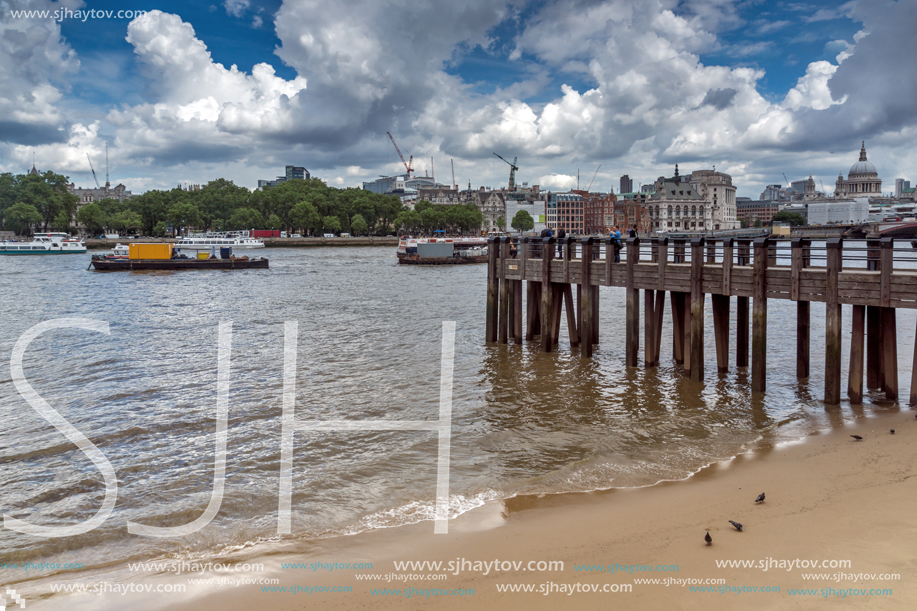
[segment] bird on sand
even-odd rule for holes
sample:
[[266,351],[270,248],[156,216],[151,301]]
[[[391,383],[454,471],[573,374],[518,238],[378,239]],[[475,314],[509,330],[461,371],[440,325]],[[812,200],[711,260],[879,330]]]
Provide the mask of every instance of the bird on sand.
[[710,546],[712,543],[712,538],[709,532],[707,532],[704,538],[706,545]]
[[765,501],[765,493],[762,492],[755,500],[756,503],[761,503]]
[[864,438],[858,435],[850,435],[851,437],[855,439],[855,441],[860,441]]
[[744,528],[742,524],[735,521],[729,520],[729,523],[734,526],[737,531],[742,532]]
[[895,434],[895,429],[890,429],[890,433],[893,434]]

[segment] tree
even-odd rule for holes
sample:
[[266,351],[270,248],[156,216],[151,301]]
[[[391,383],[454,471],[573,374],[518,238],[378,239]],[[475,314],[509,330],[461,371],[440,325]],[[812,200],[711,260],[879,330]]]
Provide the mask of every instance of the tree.
[[780,211],[771,218],[771,225],[775,222],[785,222],[793,226],[800,226],[806,224],[806,219],[801,214],[788,211]]
[[357,214],[352,217],[351,222],[351,230],[354,235],[364,235],[368,230],[368,225],[363,216],[359,214]]
[[511,226],[518,231],[522,232],[531,231],[534,227],[534,220],[528,212],[524,210],[518,210],[512,219]]
[[13,205],[6,210],[6,225],[12,228],[19,233],[30,233],[31,226],[42,222],[43,218],[39,211],[32,205],[20,202]]
[[335,216],[325,216],[323,219],[323,229],[327,232],[333,233],[337,233],[341,231],[341,226],[340,219]]
[[158,221],[155,225],[150,232],[152,236],[157,237],[162,237],[165,235],[167,228],[167,224],[163,221]]
[[760,219],[756,219],[754,222],[753,226],[754,228],[758,228],[762,227],[762,223]]
[[313,205],[307,201],[301,201],[294,206],[290,214],[291,219],[294,228],[302,229],[304,233],[308,234],[308,230],[314,230],[318,229],[321,222],[321,217]]
[[140,214],[129,210],[124,211],[110,216],[107,225],[111,228],[120,232],[124,232],[129,233],[133,230],[137,230],[143,227],[143,220]]
[[284,227],[284,224],[281,218],[275,214],[271,214],[268,218],[266,222],[266,227],[272,229],[279,229]]
[[504,231],[505,229],[506,224],[505,219],[503,215],[501,215],[496,219],[496,224],[501,231]]
[[108,223],[108,220],[103,210],[97,203],[93,202],[82,207],[77,214],[77,221],[85,227],[90,235],[99,235]]
[[262,228],[264,223],[263,217],[260,212],[251,208],[239,208],[233,213],[228,222],[231,229],[240,230],[247,229]]
[[167,218],[175,228],[182,228],[187,226],[194,227],[199,227],[201,224],[201,216],[197,208],[190,201],[184,200],[174,204],[168,209]]

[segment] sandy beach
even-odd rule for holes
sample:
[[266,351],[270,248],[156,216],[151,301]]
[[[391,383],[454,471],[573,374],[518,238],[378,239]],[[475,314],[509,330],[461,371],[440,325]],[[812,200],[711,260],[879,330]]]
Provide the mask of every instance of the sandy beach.
[[[845,424],[782,447],[763,447],[709,467],[687,480],[638,489],[518,498],[488,504],[451,522],[448,535],[434,535],[431,522],[264,550],[264,545],[223,561],[263,564],[262,571],[194,573],[191,578],[223,579],[223,585],[193,585],[187,573],[125,574],[123,582],[154,589],[165,584],[189,583],[185,594],[138,594],[56,595],[29,608],[243,610],[412,608],[417,609],[554,609],[562,605],[585,609],[805,609],[824,608],[828,600],[842,608],[913,609],[917,594],[910,569],[917,564],[917,552],[911,543],[917,535],[910,502],[917,494],[917,423],[911,410],[870,417],[847,415]],[[443,563],[441,570],[395,565],[404,561]],[[273,585],[230,585],[239,580],[279,580]],[[752,566],[726,566],[724,561],[748,561]],[[735,531],[728,519],[744,524],[744,532]],[[761,491],[767,493],[764,503],[754,503]],[[513,586],[535,591],[505,591]],[[708,531],[713,544],[703,542]]]

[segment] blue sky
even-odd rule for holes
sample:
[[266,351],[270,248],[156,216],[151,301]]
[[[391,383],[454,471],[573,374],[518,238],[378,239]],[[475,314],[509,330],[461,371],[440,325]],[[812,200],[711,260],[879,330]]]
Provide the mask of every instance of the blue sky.
[[766,184],[813,174],[831,190],[838,173],[855,162],[863,139],[888,191],[898,176],[917,179],[911,141],[917,127],[917,112],[901,101],[917,94],[912,26],[917,20],[915,2],[875,0],[789,2],[744,0],[552,1],[442,1],[358,0],[336,4],[314,0],[145,2],[146,15],[133,19],[14,19],[14,9],[124,11],[124,4],[102,1],[0,0],[1,79],[0,170],[20,172],[34,153],[39,166],[70,175],[79,185],[91,182],[86,153],[101,167],[105,144],[109,145],[113,178],[137,191],[226,177],[246,186],[281,173],[285,164],[304,165],[334,186],[353,186],[399,169],[400,162],[385,132],[390,131],[423,172],[432,155],[439,169],[454,161],[459,184],[505,186],[507,173],[492,153],[520,157],[520,180],[557,190],[575,186],[576,171],[589,176],[602,164],[596,183],[607,189],[623,173],[647,183],[679,163],[683,171],[714,166],[732,174],[740,195],[755,197]]

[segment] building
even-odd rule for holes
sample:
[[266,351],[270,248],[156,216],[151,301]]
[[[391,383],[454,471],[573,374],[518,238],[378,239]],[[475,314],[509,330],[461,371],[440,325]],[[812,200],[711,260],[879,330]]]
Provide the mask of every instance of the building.
[[807,219],[809,225],[854,224],[867,222],[869,215],[869,197],[860,197],[853,199],[842,200],[830,199],[820,199],[808,202],[807,207],[808,212]]
[[902,178],[897,178],[895,182],[895,196],[897,199],[901,199],[904,192],[905,194],[905,190],[910,190],[910,181],[906,180]]
[[708,203],[704,208],[705,213],[697,218],[698,230],[710,231],[731,230],[740,228],[740,223],[736,216],[736,187],[732,185],[731,175],[713,170],[699,170],[693,172],[687,179],[696,192]]
[[676,164],[674,177],[670,178],[660,177],[654,182],[654,194],[646,199],[646,209],[652,229],[658,233],[694,231],[705,231],[705,220],[709,213],[709,205],[690,183],[680,176]]
[[591,234],[607,234],[615,224],[615,205],[618,199],[614,193],[608,194],[594,194],[587,196],[584,202],[584,233],[588,235]]
[[633,180],[627,175],[623,175],[620,179],[619,189],[619,193],[629,193],[633,191]]
[[858,162],[854,163],[849,170],[847,180],[843,180],[843,175],[840,171],[835,187],[835,198],[881,196],[881,188],[882,182],[874,165],[868,161],[865,146],[865,141],[863,141]]
[[483,212],[485,219],[484,228],[488,233],[499,230],[498,218],[504,217],[505,224],[508,228],[509,222],[506,218],[506,209],[505,202],[502,191],[486,191],[483,186],[477,191],[471,201]]
[[640,193],[645,193],[650,194],[654,193],[655,185],[654,183],[650,184],[646,184],[641,186],[639,190]]
[[762,224],[766,224],[770,223],[772,218],[781,208],[785,202],[770,200],[760,200],[756,201],[745,198],[738,198],[736,205],[736,215],[738,220],[748,227],[753,226],[757,220]]
[[417,199],[421,201],[425,200],[435,204],[452,205],[462,203],[463,199],[457,188],[450,188],[446,186],[421,186],[417,191]]
[[548,194],[546,215],[547,225],[556,232],[563,228],[567,234],[580,235],[585,234],[585,222],[584,217],[585,213],[583,192],[569,193]]
[[258,180],[258,188],[263,190],[268,189],[291,180],[307,180],[312,177],[306,168],[302,167],[287,165],[285,168],[285,176],[279,176],[274,180]]
[[775,184],[771,185],[767,185],[764,190],[759,196],[759,200],[785,200],[790,199],[790,195],[787,190],[779,184]]

